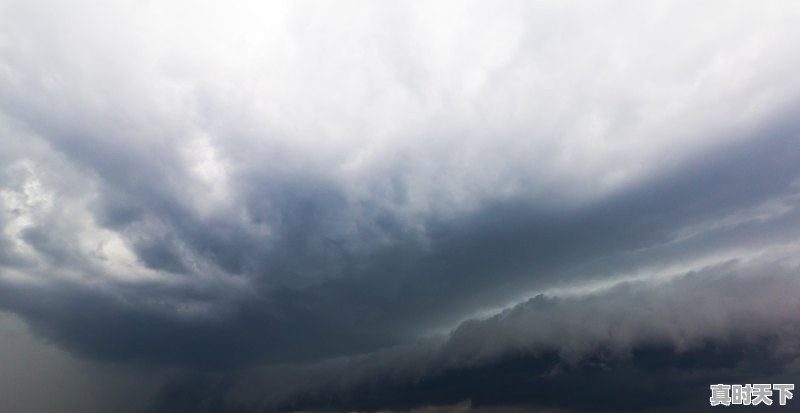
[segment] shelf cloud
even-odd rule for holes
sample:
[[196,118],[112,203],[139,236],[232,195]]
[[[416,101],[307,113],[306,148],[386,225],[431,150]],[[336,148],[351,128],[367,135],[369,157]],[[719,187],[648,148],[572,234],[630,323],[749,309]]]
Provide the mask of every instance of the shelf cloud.
[[259,412],[314,411],[466,412],[701,411],[708,408],[709,383],[796,382],[800,374],[800,117],[798,7],[785,2],[763,5],[737,1],[685,2],[282,2],[94,1],[0,0],[0,355],[11,367],[0,369],[0,411]]

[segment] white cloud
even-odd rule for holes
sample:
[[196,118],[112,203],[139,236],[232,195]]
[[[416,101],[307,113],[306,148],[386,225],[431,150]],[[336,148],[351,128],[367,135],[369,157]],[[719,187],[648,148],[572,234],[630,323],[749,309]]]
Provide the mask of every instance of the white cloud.
[[[591,200],[671,166],[694,153],[730,143],[794,98],[800,86],[792,72],[800,56],[789,40],[797,36],[791,5],[757,7],[736,1],[720,4],[661,3],[653,7],[634,3],[506,4],[425,3],[273,4],[246,1],[224,9],[207,2],[127,3],[81,2],[55,6],[47,2],[6,2],[3,59],[4,108],[35,123],[53,124],[46,138],[56,140],[59,128],[78,128],[102,145],[125,145],[129,156],[147,156],[153,151],[174,151],[201,132],[220,159],[240,168],[311,168],[333,176],[360,198],[374,198],[387,190],[386,176],[399,173],[409,192],[406,207],[415,212],[466,208],[498,193],[531,193],[560,199]],[[220,195],[209,187],[209,203]]]

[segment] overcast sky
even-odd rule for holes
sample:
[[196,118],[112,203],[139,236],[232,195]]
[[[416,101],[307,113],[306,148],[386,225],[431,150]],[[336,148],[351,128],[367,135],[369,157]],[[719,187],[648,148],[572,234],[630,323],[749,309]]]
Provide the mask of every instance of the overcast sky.
[[205,1],[0,0],[0,411],[11,413],[378,411],[425,413],[705,411],[713,383],[798,383],[800,376],[800,39],[800,4],[790,1],[313,2]]

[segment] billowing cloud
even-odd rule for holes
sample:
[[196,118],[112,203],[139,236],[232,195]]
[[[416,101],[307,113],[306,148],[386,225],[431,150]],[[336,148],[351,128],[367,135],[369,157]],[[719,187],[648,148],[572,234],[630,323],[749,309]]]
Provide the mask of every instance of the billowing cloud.
[[[798,122],[800,49],[793,46],[799,9],[787,3],[761,7],[741,2],[580,3],[561,4],[493,3],[239,3],[225,7],[206,2],[7,1],[0,3],[0,306],[70,360],[144,370],[168,384],[153,396],[149,408],[166,411],[240,409],[409,409],[468,405],[470,409],[594,409],[695,408],[712,381],[786,377],[797,372],[797,250],[800,239],[800,126]],[[640,385],[643,396],[657,386],[680,386],[673,401],[634,397],[616,404],[615,388]],[[553,388],[598,386],[574,395]]]
[[[739,380],[796,378],[800,375],[798,321],[795,315],[800,306],[796,292],[798,263],[796,251],[788,251],[789,257],[764,256],[744,262],[730,262],[655,280],[624,281],[588,294],[573,291],[539,295],[489,318],[466,321],[448,334],[355,357],[342,358],[293,370],[270,369],[246,372],[232,387],[253,405],[290,407],[294,404],[321,407],[335,405],[343,409],[379,409],[388,406],[408,408],[431,402],[447,404],[470,398],[474,407],[495,405],[511,400],[531,407],[608,410],[635,409],[665,405],[693,409],[703,406],[683,404],[692,398],[701,400],[707,389],[702,382],[722,378]],[[262,387],[251,388],[252,383],[269,383],[270,393],[264,393]],[[668,387],[672,392],[659,392]]]

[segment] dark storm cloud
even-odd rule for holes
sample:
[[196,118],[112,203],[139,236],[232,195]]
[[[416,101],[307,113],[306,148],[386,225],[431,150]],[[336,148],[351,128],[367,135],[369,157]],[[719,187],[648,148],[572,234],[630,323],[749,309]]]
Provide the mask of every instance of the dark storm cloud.
[[[496,307],[516,291],[529,291],[580,279],[599,279],[650,265],[686,261],[740,247],[760,248],[793,240],[798,226],[795,189],[790,186],[800,175],[800,158],[794,124],[781,124],[759,132],[770,137],[704,156],[703,163],[689,163],[613,197],[585,207],[562,210],[542,209],[533,198],[495,201],[461,217],[431,217],[424,222],[424,237],[399,228],[404,224],[388,212],[372,211],[361,217],[330,186],[294,181],[249,194],[248,210],[275,215],[261,218],[277,231],[269,240],[239,237],[224,223],[202,222],[180,213],[160,215],[161,223],[131,235],[138,258],[150,268],[181,274],[192,264],[186,257],[200,256],[237,278],[247,267],[254,294],[233,298],[202,284],[195,288],[130,285],[109,297],[88,287],[63,285],[42,288],[26,294],[11,285],[3,289],[11,296],[2,302],[6,309],[33,315],[51,328],[55,338],[88,355],[210,364],[247,362],[254,359],[304,359],[352,354],[407,340],[418,332],[454,323],[471,309]],[[708,231],[689,239],[673,240],[675,231],[769,202],[780,201],[788,210],[778,215]],[[60,264],[68,263],[66,252],[55,251],[47,237],[57,235],[43,227],[26,231],[27,243]],[[220,314],[209,319],[184,319],[169,312],[186,301],[219,304]],[[144,201],[159,211],[178,207],[156,198]],[[39,295],[43,300],[17,302],[12,296]],[[193,252],[182,256],[180,247]],[[351,233],[349,226],[365,229]]]
[[[609,411],[672,408],[701,411],[707,399],[708,382],[794,382],[800,375],[800,366],[797,362],[800,326],[794,315],[800,305],[796,292],[798,285],[798,262],[770,261],[734,262],[697,271],[666,280],[628,282],[590,294],[555,296],[540,295],[488,319],[466,321],[443,339],[430,339],[369,354],[303,367],[271,369],[229,376],[224,387],[211,385],[220,377],[208,376],[176,381],[176,388],[196,390],[184,402],[225,389],[223,397],[212,401],[218,408],[229,407],[231,411],[330,410],[401,410],[423,405],[445,405],[471,399],[473,406],[516,405],[584,411]],[[176,400],[171,391],[160,400],[165,412]]]
[[[529,406],[531,411],[556,406],[567,411],[594,411],[599,412],[632,411],[671,407],[689,411],[705,411],[711,409],[699,407],[708,399],[708,383],[719,381],[737,383],[753,380],[763,382],[775,379],[771,372],[780,371],[786,360],[766,360],[763,356],[768,345],[763,345],[746,348],[711,345],[677,354],[671,347],[644,347],[635,350],[629,360],[606,360],[603,353],[596,354],[577,365],[561,368],[553,374],[560,360],[555,352],[532,355],[514,355],[485,366],[450,370],[434,376],[421,378],[409,383],[376,383],[355,388],[344,396],[330,394],[317,398],[299,399],[286,407],[291,408],[316,406],[341,411],[407,410],[424,404],[449,405],[468,398],[475,408],[503,405]],[[766,370],[759,372],[754,366]]]
[[[0,39],[0,253],[0,309],[17,314],[41,338],[90,361],[177,369],[186,377],[165,388],[152,407],[166,411],[302,408],[400,408],[471,401],[476,408],[519,404],[533,408],[616,409],[645,407],[646,396],[619,401],[614,390],[654,378],[642,394],[652,396],[653,386],[676,385],[682,403],[719,373],[734,378],[758,373],[752,351],[769,353],[764,372],[782,374],[779,363],[796,355],[795,284],[800,192],[800,123],[796,116],[800,91],[793,72],[800,56],[784,39],[792,37],[791,13],[726,8],[710,30],[706,11],[673,6],[657,11],[630,4],[617,10],[525,6],[439,10],[436,6],[360,7],[358,13],[249,5],[221,10],[208,5],[80,4],[68,7],[33,1],[2,3]],[[596,386],[573,397],[552,388]],[[693,35],[672,35],[677,20]],[[620,279],[632,282],[603,291]]]

